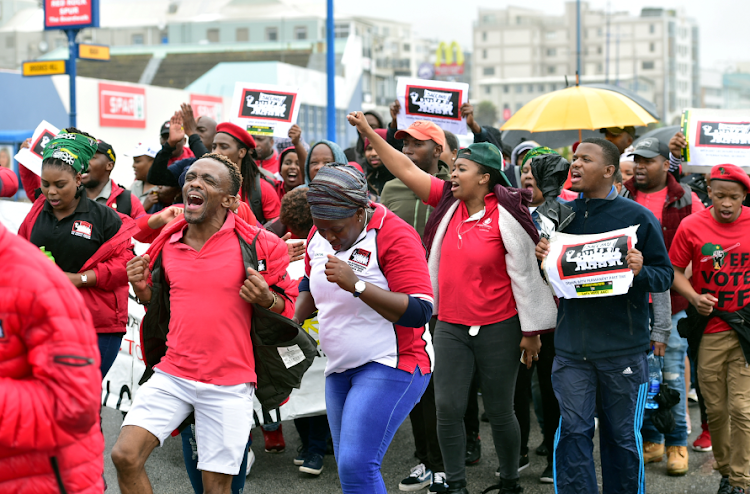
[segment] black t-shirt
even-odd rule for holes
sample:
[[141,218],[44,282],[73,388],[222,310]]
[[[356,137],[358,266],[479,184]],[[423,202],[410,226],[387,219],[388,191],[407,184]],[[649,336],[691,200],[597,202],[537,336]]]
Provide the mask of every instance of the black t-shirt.
[[45,201],[44,205],[32,229],[30,240],[33,244],[39,247],[43,246],[54,256],[56,264],[65,272],[77,273],[99,248],[116,234],[122,224],[122,220],[114,210],[107,206],[87,198],[84,193],[74,213],[58,221],[49,203]]

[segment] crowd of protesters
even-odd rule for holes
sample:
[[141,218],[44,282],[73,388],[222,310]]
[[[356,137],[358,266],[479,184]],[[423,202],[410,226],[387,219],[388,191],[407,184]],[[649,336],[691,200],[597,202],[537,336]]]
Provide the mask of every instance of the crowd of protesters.
[[[146,371],[111,453],[122,493],[154,492],[144,466],[151,452],[177,431],[181,434],[186,471],[195,493],[241,493],[253,463],[253,396],[260,397],[263,370],[254,349],[262,320],[282,321],[288,329],[316,317],[325,367],[326,414],[294,420],[302,445],[294,462],[306,474],[321,475],[324,456],[333,449],[343,493],[385,493],[388,489],[379,469],[397,430],[409,416],[419,465],[404,471],[399,490],[467,494],[467,467],[481,460],[477,398],[479,388],[497,459],[495,491],[522,493],[519,472],[528,466],[531,396],[544,439],[536,450],[548,463],[539,479],[561,493],[599,492],[592,445],[596,427],[600,432],[603,493],[645,493],[645,463],[666,461],[667,475],[686,475],[689,451],[713,451],[721,477],[718,494],[742,494],[750,485],[750,329],[745,325],[750,297],[750,212],[745,205],[750,178],[733,163],[714,166],[705,182],[680,173],[684,135],[637,140],[634,127],[601,129],[603,136],[572,144],[572,161],[530,140],[505,149],[499,130],[478,125],[468,102],[460,109],[475,142],[460,149],[456,136],[425,119],[398,130],[395,101],[388,126],[376,112],[352,112],[347,119],[360,135],[351,149],[326,140],[308,144],[295,124],[285,139],[253,135],[236,124],[196,116],[186,103],[160,127],[160,145],[145,139],[128,150],[135,176],[129,189],[109,178],[118,158],[112,146],[78,128],[65,129],[45,146],[40,176],[21,165],[18,175],[32,207],[15,237],[0,226],[0,406],[0,492],[103,492],[104,443],[98,418],[101,383],[118,354],[127,323],[129,286],[147,311],[141,329]],[[626,294],[606,298],[556,298],[540,271],[555,231],[575,235],[603,234],[637,224],[637,239],[624,258],[634,280]],[[646,409],[650,353],[662,359],[663,388],[676,391],[669,428],[654,410]],[[287,447],[278,414],[264,409],[262,433],[265,452],[280,453]],[[701,433],[690,446],[687,398],[694,395],[701,411]],[[19,189],[17,175],[0,166],[0,195],[9,197]],[[150,244],[146,253],[136,256],[131,239]],[[304,265],[299,277],[290,276],[290,263]]]

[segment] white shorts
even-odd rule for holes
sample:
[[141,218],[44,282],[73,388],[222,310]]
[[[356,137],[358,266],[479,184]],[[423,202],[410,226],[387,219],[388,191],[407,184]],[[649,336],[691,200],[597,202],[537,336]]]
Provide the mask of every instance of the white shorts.
[[234,475],[238,474],[245,452],[253,420],[253,385],[249,383],[227,386],[208,384],[179,378],[155,369],[155,374],[137,392],[133,403],[121,426],[132,425],[140,427],[155,435],[162,446],[165,439],[194,411],[195,415],[195,434],[197,445],[199,470]]

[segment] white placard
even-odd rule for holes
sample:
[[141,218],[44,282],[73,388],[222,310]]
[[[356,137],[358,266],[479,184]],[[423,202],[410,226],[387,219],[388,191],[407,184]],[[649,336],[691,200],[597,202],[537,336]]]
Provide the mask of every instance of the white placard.
[[238,125],[253,135],[265,135],[277,137],[288,137],[289,128],[297,122],[300,103],[298,95],[298,88],[285,86],[236,82],[230,113],[230,121]]
[[397,81],[397,98],[400,104],[401,108],[397,118],[398,129],[405,129],[418,120],[430,120],[444,130],[449,131],[456,135],[463,135],[467,134],[466,120],[460,117],[460,106],[468,100],[469,85],[465,83],[448,82],[399,77]]
[[43,150],[47,143],[53,139],[60,131],[47,121],[42,121],[37,127],[33,134],[30,148],[26,149],[20,149],[15,156],[15,160],[36,174],[41,176],[42,160]]
[[620,295],[627,293],[632,283],[634,273],[628,267],[626,259],[627,251],[637,243],[637,229],[639,224],[627,228],[603,233],[586,235],[575,235],[556,233],[550,240],[550,251],[542,266],[546,279],[559,298],[590,298]]
[[750,171],[750,110],[690,109],[685,110],[682,117],[681,129],[686,138],[688,146],[683,151],[683,157],[686,163],[686,170],[701,173],[706,173],[715,165],[731,163]]

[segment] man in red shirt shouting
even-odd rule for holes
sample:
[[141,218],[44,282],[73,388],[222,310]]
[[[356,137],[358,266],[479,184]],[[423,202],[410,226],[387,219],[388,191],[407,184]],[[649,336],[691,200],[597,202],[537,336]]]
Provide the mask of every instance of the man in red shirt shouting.
[[[286,244],[274,235],[244,222],[230,210],[237,200],[242,180],[238,166],[222,155],[208,154],[193,164],[187,172],[183,193],[185,204],[184,218],[179,217],[163,231],[143,257],[137,257],[128,263],[128,276],[136,295],[150,309],[143,323],[142,338],[149,380],[139,389],[112,452],[112,459],[117,469],[120,488],[123,494],[153,492],[144,465],[152,450],[161,444],[194,411],[198,452],[198,469],[202,470],[205,493],[229,493],[232,476],[239,473],[252,423],[254,385],[257,381],[250,332],[253,303],[288,317],[293,316],[297,287],[285,276],[289,258]],[[252,256],[252,244],[255,248],[258,271],[245,268]]]

